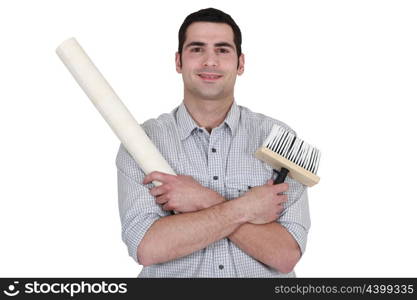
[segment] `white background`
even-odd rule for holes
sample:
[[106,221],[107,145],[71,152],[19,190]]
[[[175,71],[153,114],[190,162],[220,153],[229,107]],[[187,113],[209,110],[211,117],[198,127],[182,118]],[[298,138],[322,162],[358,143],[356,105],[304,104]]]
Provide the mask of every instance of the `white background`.
[[139,1],[73,1],[1,1],[0,9],[0,276],[75,276],[136,277],[141,269],[129,256],[120,236],[115,160],[119,142],[56,55],[55,48],[67,38],[75,36],[140,123],[172,109],[182,101],[182,79],[175,71],[174,56],[177,46],[177,31],[186,15],[201,8],[213,6],[231,14],[243,32],[243,51],[246,55],[246,73],[238,79],[235,94],[238,103],[286,122],[305,140],[321,149],[323,153],[319,174],[321,182],[309,191],[312,224],[306,253],[295,269],[299,277],[417,276],[416,205],[415,183],[417,147],[415,141],[416,115],[417,43],[417,4],[413,1],[249,1],[154,1],[143,3]]

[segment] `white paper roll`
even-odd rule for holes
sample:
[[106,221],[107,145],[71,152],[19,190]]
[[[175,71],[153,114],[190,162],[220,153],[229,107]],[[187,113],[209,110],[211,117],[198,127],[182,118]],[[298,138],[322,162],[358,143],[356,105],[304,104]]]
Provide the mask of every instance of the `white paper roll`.
[[[146,175],[153,171],[158,171],[175,175],[175,173],[135,119],[84,51],[75,38],[70,38],[62,43],[55,51],[78,83],[90,99],[117,136],[121,142],[134,159]],[[161,184],[154,181],[155,186]]]

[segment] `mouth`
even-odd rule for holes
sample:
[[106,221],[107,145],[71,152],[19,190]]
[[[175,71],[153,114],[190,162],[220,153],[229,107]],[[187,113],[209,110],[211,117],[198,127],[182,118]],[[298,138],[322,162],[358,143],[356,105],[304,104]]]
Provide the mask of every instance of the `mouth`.
[[204,81],[210,82],[214,82],[218,80],[222,77],[222,75],[211,73],[198,73],[197,75]]

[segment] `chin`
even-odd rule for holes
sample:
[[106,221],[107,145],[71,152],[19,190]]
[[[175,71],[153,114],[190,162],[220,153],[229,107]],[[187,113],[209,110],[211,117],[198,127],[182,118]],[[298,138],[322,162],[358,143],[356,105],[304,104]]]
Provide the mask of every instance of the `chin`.
[[203,91],[199,90],[198,93],[200,97],[209,100],[215,100],[222,99],[224,98],[224,94],[223,91]]

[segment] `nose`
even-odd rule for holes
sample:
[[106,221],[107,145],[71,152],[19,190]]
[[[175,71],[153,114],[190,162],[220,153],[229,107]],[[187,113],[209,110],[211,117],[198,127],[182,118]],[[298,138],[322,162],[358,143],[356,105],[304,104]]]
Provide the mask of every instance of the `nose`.
[[204,59],[203,63],[204,67],[214,67],[218,66],[218,58],[215,52],[213,51],[207,51],[205,56]]

